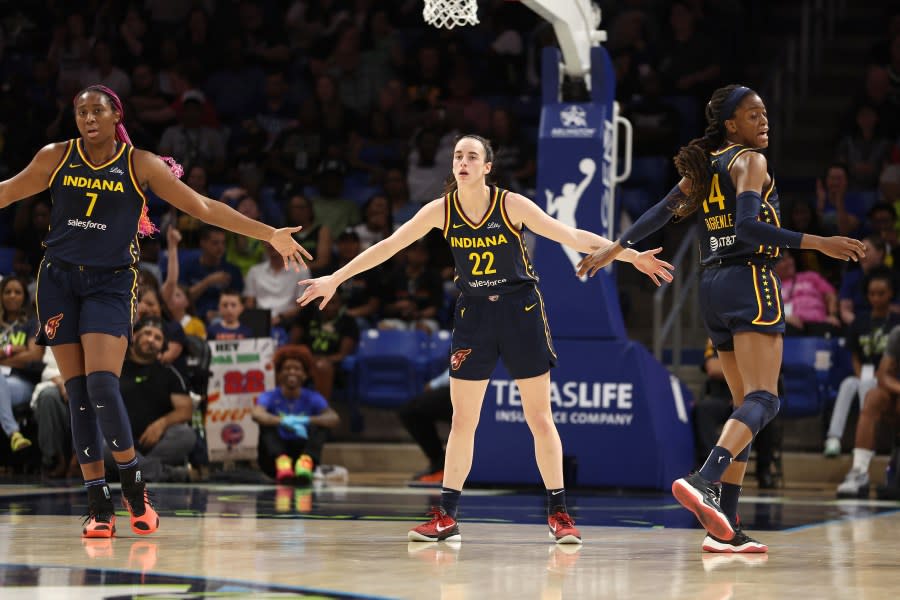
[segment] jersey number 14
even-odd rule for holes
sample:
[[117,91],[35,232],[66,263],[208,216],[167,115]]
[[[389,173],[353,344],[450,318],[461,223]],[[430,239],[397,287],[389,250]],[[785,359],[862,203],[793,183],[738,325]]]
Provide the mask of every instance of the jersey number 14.
[[709,204],[714,203],[718,204],[720,212],[725,210],[724,202],[725,198],[721,191],[719,183],[718,174],[714,174],[712,178],[708,199],[703,201],[703,209],[704,213],[709,213]]

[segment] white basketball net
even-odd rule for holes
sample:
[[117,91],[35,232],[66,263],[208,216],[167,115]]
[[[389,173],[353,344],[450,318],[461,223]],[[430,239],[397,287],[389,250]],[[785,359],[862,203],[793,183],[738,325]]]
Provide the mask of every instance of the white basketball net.
[[423,17],[425,22],[435,27],[451,29],[457,26],[475,25],[479,23],[477,15],[477,0],[424,0]]

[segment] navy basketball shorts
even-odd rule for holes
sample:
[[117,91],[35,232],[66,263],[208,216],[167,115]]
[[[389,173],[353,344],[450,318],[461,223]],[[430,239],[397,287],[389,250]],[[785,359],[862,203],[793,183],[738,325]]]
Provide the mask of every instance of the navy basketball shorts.
[[705,268],[701,271],[699,289],[701,313],[709,336],[717,349],[724,351],[734,351],[733,337],[735,333],[749,331],[777,334],[783,334],[785,330],[780,281],[769,263],[759,264],[741,264]]
[[36,302],[39,324],[36,342],[41,345],[50,346],[80,342],[81,335],[88,333],[102,333],[131,340],[133,319],[136,307],[137,271],[134,267],[108,268],[82,267],[59,261],[46,256],[39,266],[36,293]]
[[466,380],[489,380],[499,357],[513,379],[524,379],[544,374],[556,364],[557,357],[553,346],[542,296],[536,287],[530,285],[521,290],[502,295],[484,296],[472,296],[460,295],[456,304],[451,349],[450,376]]

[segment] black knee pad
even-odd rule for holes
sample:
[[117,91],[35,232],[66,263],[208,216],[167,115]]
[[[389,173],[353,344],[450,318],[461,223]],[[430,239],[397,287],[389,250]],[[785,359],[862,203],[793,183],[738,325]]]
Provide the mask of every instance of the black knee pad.
[[780,408],[780,401],[778,397],[766,391],[758,390],[746,395],[743,403],[730,417],[745,424],[751,431],[755,439],[758,432],[776,416]]

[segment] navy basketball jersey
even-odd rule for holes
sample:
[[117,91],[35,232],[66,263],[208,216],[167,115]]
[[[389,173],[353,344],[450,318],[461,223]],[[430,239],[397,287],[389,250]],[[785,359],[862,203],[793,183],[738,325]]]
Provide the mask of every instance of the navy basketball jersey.
[[464,213],[456,191],[445,196],[445,220],[443,233],[450,246],[456,266],[455,283],[462,293],[467,295],[484,296],[509,293],[539,280],[527,253],[521,231],[517,230],[507,216],[504,202],[509,191],[491,186],[489,207],[480,222],[475,221]]
[[[739,156],[754,149],[736,144],[733,144],[710,154],[711,166],[711,182],[709,195],[698,211],[700,222],[699,236],[700,240],[701,263],[705,265],[723,259],[727,259],[757,256],[763,258],[773,258],[779,255],[780,249],[776,246],[764,246],[754,245],[738,240],[735,234],[736,204],[736,191],[729,170]],[[771,182],[763,191],[757,219],[781,227],[780,206],[773,176]]]
[[138,225],[146,199],[134,175],[133,162],[133,147],[120,142],[115,156],[103,164],[97,165],[91,163],[83,150],[80,139],[69,141],[61,161],[52,174],[49,183],[52,205],[49,231],[44,242],[48,256],[70,263],[93,267],[118,267],[135,264],[139,260]]

